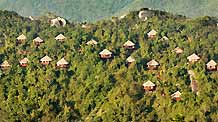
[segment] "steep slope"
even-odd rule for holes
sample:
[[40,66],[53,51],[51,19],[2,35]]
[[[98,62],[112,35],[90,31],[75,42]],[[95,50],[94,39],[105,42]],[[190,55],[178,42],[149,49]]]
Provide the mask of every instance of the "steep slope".
[[[0,11],[0,37],[3,41],[0,50],[0,64],[6,60],[12,66],[5,68],[1,64],[0,74],[0,121],[13,122],[91,122],[144,122],[148,121],[157,122],[169,122],[173,121],[182,122],[188,122],[192,121],[203,122],[217,122],[218,114],[218,71],[213,71],[209,72],[205,68],[207,62],[212,59],[218,62],[218,40],[217,42],[218,29],[216,23],[216,19],[210,17],[206,17],[195,19],[188,19],[182,16],[173,15],[160,11],[148,11],[150,16],[146,21],[141,21],[138,17],[138,11],[132,12],[122,19],[104,20],[98,22],[90,25],[90,28],[82,28],[80,23],[69,23],[64,27],[51,27],[47,22],[42,20],[31,21],[12,12]],[[190,86],[191,82],[189,78],[190,70],[192,71],[197,81],[198,94],[193,92]],[[113,53],[110,59],[104,60],[99,57],[99,53],[106,48]],[[143,90],[143,84],[149,80],[156,85],[154,92]],[[157,70],[150,70],[147,66],[147,62],[153,59],[159,63]],[[195,52],[200,58],[198,62],[188,63],[187,57]],[[58,68],[56,64],[63,57],[69,63],[68,68]],[[131,40],[135,45],[135,50],[125,49],[123,45],[127,40]],[[47,66],[41,64],[39,60],[47,54],[52,60]],[[172,100],[171,95],[177,91],[181,92],[180,101]],[[37,47],[33,41],[37,36],[45,41]],[[19,60],[27,57],[29,61],[25,67],[21,67]],[[157,35],[150,38],[146,34],[153,29],[157,30]],[[63,41],[55,40],[55,37],[61,33],[67,38]],[[94,38],[99,43],[96,45],[88,45],[85,43]],[[28,39],[18,42],[16,38],[23,33]],[[127,66],[126,60],[130,56],[136,60]],[[174,51],[177,46],[185,51],[177,55]],[[163,40],[164,35],[169,39]]]
[[119,15],[128,11],[136,10],[143,7],[156,9],[166,11],[173,13],[184,15],[190,17],[209,16],[218,16],[217,10],[218,12],[217,4],[218,6],[218,0],[179,0],[135,0],[135,1],[120,10],[116,15]]
[[0,9],[12,10],[22,15],[27,16],[31,15],[38,16],[45,15],[50,12],[57,15],[64,17],[71,20],[78,21],[95,21],[104,18],[110,17],[116,15],[120,15],[129,11],[137,10],[143,7],[153,8],[158,10],[162,10],[191,17],[206,16],[204,15],[214,16],[218,16],[218,10],[217,6],[218,4],[218,0],[1,0],[0,5]]
[[82,21],[91,21],[95,20],[95,21],[106,17],[111,16],[116,12],[133,1],[134,0],[82,0],[15,0],[17,1],[11,0],[1,0],[0,5],[0,9],[12,10],[19,13],[20,14],[26,16],[31,15],[38,16],[45,15],[50,12],[57,15],[62,16],[66,18],[71,20]]

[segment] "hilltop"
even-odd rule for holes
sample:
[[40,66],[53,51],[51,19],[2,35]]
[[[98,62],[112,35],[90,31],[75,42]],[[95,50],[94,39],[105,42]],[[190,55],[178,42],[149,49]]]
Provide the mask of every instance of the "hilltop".
[[140,9],[145,7],[154,9],[159,10],[167,11],[176,14],[180,14],[188,17],[211,16],[218,16],[218,9],[216,5],[218,4],[218,0],[161,0],[88,0],[90,1],[84,0],[42,0],[44,1],[36,0],[1,0],[0,5],[0,9],[9,10],[14,11],[24,16],[45,16],[49,13],[67,18],[68,20],[81,22],[86,21],[97,21],[102,19],[109,18],[112,16],[119,16],[127,12]]
[[144,9],[144,14],[148,19],[139,19],[139,11],[133,11],[123,18],[118,18],[114,17],[108,20],[102,20],[92,24],[88,23],[84,25],[76,23],[68,23],[63,27],[51,27],[46,18],[39,20],[32,21],[13,12],[4,11],[0,11],[0,38],[1,42],[0,55],[0,62],[1,66],[0,75],[0,121],[18,121],[45,122],[50,121],[55,122],[74,121],[97,122],[122,122],[131,121],[135,122],[142,121],[161,121],[165,122],[172,121],[217,121],[218,115],[218,84],[217,80],[218,76],[217,66],[218,58],[218,43],[217,38],[218,32],[217,23],[217,19],[212,17],[203,17],[195,19],[188,19],[184,16],[174,15],[161,11]]

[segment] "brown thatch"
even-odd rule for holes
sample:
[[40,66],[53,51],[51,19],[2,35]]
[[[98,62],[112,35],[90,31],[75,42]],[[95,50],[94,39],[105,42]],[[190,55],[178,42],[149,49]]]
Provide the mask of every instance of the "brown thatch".
[[156,32],[153,28],[151,31],[147,33],[148,37],[156,36],[157,32],[157,30]]
[[23,34],[22,34],[16,38],[18,39],[16,40],[26,40],[26,36]]
[[63,58],[57,62],[57,66],[62,65],[68,65],[69,63]]
[[135,62],[135,59],[130,56],[129,56],[126,61],[129,63]]
[[45,41],[43,40],[39,37],[38,37],[33,40],[33,41],[37,43],[41,43]]
[[112,55],[112,52],[108,51],[110,50],[105,49],[98,54],[103,55]]
[[178,47],[177,46],[174,50],[175,53],[179,54],[183,53],[183,49]]
[[85,44],[90,45],[97,45],[98,44],[97,41],[96,41],[93,39],[92,39]]
[[47,55],[40,59],[41,62],[49,62],[53,60],[48,56]]
[[217,63],[213,60],[211,60],[206,64],[208,67],[212,67],[217,65]]
[[62,41],[66,38],[63,34],[59,34],[58,37],[57,35],[55,39],[61,41]]
[[155,84],[149,80],[150,81],[148,81],[144,83],[143,84],[144,87],[148,86],[148,87],[152,86],[153,88],[155,85]]
[[170,96],[173,98],[180,98],[181,94],[178,90],[177,92],[174,93]]
[[10,67],[11,66],[6,59],[0,66],[0,67],[4,68],[5,67]]
[[154,59],[150,61],[146,64],[149,66],[158,66],[160,64],[155,60]]
[[189,61],[190,62],[194,62],[199,60],[201,58],[199,56],[194,53],[193,54],[187,57],[187,58]]
[[20,60],[20,64],[25,64],[29,62],[28,58],[22,58],[24,59]]

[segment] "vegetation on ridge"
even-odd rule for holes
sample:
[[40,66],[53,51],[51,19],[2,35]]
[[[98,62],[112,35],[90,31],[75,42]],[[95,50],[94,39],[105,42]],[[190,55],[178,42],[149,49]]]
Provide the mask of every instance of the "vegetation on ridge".
[[14,11],[22,15],[27,16],[31,15],[34,16],[44,16],[48,13],[52,13],[56,15],[61,16],[69,20],[76,21],[96,21],[105,18],[109,18],[112,16],[119,16],[129,11],[137,10],[144,7],[171,12],[175,14],[179,14],[184,15],[190,17],[196,17],[208,15],[209,16],[218,16],[217,12],[218,10],[217,6],[218,0],[87,0],[42,0],[1,0],[0,5],[0,9]]
[[[71,121],[87,121],[85,122],[100,121],[110,122],[115,121],[164,121],[218,121],[218,85],[217,81],[218,75],[218,71],[208,72],[204,69],[206,64],[211,58],[218,62],[218,44],[217,40],[218,30],[215,18],[205,17],[191,20],[181,16],[176,16],[160,11],[151,11],[152,15],[145,21],[138,20],[138,12],[132,12],[123,19],[114,18],[111,20],[100,21],[95,24],[91,24],[91,28],[87,29],[81,28],[81,24],[75,24],[71,23],[63,27],[52,27],[45,21],[33,21],[19,16],[12,12],[0,11],[0,38],[3,45],[0,49],[0,62],[7,60],[12,66],[7,70],[0,70],[0,121],[50,121],[54,122]],[[195,78],[198,82],[198,96],[191,91],[188,70],[192,70],[196,74]],[[158,85],[154,92],[148,93],[143,90],[142,84],[149,80]],[[113,53],[113,58],[106,60],[100,60],[99,53],[105,48],[109,50]],[[153,59],[157,60],[160,64],[159,69],[151,71],[146,68],[146,63]],[[58,69],[55,65],[63,56],[70,64],[69,69]],[[53,60],[50,65],[45,67],[40,64],[39,60],[46,55],[50,56]],[[194,52],[201,57],[200,61],[193,63],[188,63],[186,58]],[[132,51],[124,49],[123,45],[128,39],[136,44],[136,50]],[[171,99],[170,95],[178,90],[182,93],[182,100],[177,102]],[[46,42],[37,49],[32,40],[39,36]],[[23,44],[16,45],[16,38],[21,34],[25,34],[28,38]],[[27,67],[23,68],[19,66],[19,61],[25,57],[27,57],[30,61]],[[149,39],[146,34],[154,28],[158,33],[154,39]],[[64,34],[67,39],[63,42],[59,42],[54,39],[60,33]],[[130,56],[134,57],[136,62],[127,67],[126,60]],[[177,47],[184,48],[184,53],[177,55],[172,51]],[[86,45],[86,42],[94,38],[98,43],[96,46]],[[168,37],[170,40],[160,40],[164,36]],[[26,51],[27,53],[20,53]]]

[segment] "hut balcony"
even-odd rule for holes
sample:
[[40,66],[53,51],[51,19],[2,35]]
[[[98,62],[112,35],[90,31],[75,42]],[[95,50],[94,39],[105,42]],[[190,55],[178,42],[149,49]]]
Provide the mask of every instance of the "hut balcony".
[[155,35],[149,35],[148,37],[149,39],[153,39],[157,36]]
[[135,46],[124,46],[125,49],[131,49],[129,50],[135,49]]
[[99,56],[103,59],[108,59],[112,57],[112,55],[101,55]]
[[68,68],[70,66],[66,64],[60,64],[56,66],[59,68]]
[[37,46],[39,46],[43,43],[41,42],[35,42],[36,47]]
[[26,63],[20,63],[20,66],[23,67],[27,67],[28,64]]
[[6,70],[10,68],[10,66],[1,66],[2,71],[3,70]]
[[47,65],[51,62],[47,61],[42,61],[41,64],[43,65]]
[[154,91],[155,90],[155,86],[145,86],[144,89],[146,91]]
[[216,66],[207,66],[207,70],[210,71],[214,71],[218,70],[218,67]]
[[158,66],[147,65],[149,66],[147,68],[150,70],[157,70],[158,68]]
[[199,61],[199,59],[193,59],[188,61],[190,62],[188,63],[193,63]]
[[181,99],[181,97],[174,97],[173,100],[178,101],[182,100]]

